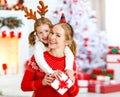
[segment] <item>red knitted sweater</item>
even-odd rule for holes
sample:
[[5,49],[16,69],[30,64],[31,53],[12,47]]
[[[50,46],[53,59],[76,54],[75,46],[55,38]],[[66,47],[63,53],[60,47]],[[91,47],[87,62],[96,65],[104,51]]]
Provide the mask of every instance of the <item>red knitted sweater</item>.
[[[61,95],[55,90],[50,86],[46,85],[48,86],[43,86],[42,84],[42,80],[45,74],[38,66],[35,61],[35,60],[34,56],[32,56],[29,62],[29,65],[26,70],[23,77],[21,85],[21,89],[24,91],[34,91],[34,95],[36,95],[33,97],[75,97],[78,93],[79,89],[77,79],[76,77],[76,81],[74,85],[63,95]],[[46,51],[44,54],[45,59],[51,68],[54,70],[58,69],[64,72],[65,64],[65,57],[59,57],[61,58],[55,57],[51,55]],[[76,65],[74,61],[74,69],[73,67],[74,71],[76,69]]]

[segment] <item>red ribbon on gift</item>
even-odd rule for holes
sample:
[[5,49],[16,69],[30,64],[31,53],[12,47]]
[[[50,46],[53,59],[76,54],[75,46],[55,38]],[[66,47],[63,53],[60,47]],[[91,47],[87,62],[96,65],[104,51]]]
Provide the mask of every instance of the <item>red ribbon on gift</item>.
[[67,81],[69,80],[69,76],[68,79],[64,81],[65,80],[62,80],[58,79],[60,83],[59,84],[59,88],[57,90],[64,88],[67,88],[68,90],[68,82]]
[[66,81],[62,80],[61,82],[60,80],[59,88],[68,88],[68,83]]

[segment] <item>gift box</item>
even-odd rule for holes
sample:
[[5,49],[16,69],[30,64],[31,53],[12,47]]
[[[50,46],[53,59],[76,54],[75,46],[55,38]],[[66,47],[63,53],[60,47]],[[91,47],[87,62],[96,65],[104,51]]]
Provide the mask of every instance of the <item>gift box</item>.
[[120,91],[120,83],[118,84],[112,84],[108,85],[96,84],[92,84],[88,86],[88,92],[102,93],[107,93],[116,92]]
[[114,71],[114,79],[119,82],[120,82],[120,62],[107,62],[107,69],[113,69]]
[[78,66],[77,70],[76,75],[77,73],[78,80],[90,80],[91,77],[89,73],[83,72]]
[[104,69],[100,68],[96,68],[94,69],[93,70],[91,76],[92,79],[96,79],[98,75],[109,76],[111,80],[112,79],[114,78],[114,70],[112,69]]
[[109,46],[109,51],[107,55],[107,59],[106,57],[107,62],[120,62],[120,47],[116,46]]
[[83,72],[80,70],[78,70],[77,73],[78,80],[90,80],[90,74],[88,73]]
[[79,93],[88,93],[88,80],[78,80],[78,84],[80,89],[79,88]]
[[91,74],[80,72],[78,74],[78,79],[81,80],[90,80],[91,76],[89,75]]
[[100,75],[99,77],[98,75],[96,79],[99,81],[102,81],[104,85],[109,85],[110,83],[110,77],[108,76],[104,76]]
[[59,79],[55,79],[51,85],[56,91],[62,95],[73,85],[73,83],[66,74],[62,73],[62,75]]

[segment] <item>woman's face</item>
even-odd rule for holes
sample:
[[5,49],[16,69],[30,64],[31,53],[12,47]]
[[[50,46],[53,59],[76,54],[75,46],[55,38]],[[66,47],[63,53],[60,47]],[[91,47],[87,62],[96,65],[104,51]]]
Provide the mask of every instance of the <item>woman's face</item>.
[[64,29],[59,25],[55,25],[52,29],[51,33],[49,34],[48,41],[48,45],[50,49],[57,49],[61,48],[64,49],[66,42]]
[[46,24],[42,24],[44,25],[41,25],[36,28],[36,32],[39,39],[42,43],[47,44],[48,42],[48,36],[50,32],[50,29],[48,25]]

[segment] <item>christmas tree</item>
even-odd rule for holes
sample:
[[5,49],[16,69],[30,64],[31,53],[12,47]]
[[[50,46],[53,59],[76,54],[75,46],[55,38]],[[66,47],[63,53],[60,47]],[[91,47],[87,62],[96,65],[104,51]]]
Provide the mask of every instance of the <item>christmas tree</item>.
[[58,18],[58,21],[61,15],[61,13],[64,13],[66,18],[67,22],[71,24],[74,29],[75,34],[74,37],[76,41],[77,45],[77,57],[76,55],[77,66],[81,68],[82,70],[82,71],[86,72],[91,73],[93,68],[99,68],[97,67],[104,68],[106,67],[106,55],[108,51],[107,49],[108,47],[108,43],[106,35],[106,33],[102,31],[99,31],[97,27],[97,20],[96,16],[95,11],[91,9],[91,5],[90,1],[86,0],[61,0],[61,3],[59,7],[54,10],[53,15],[54,13],[54,17]]

